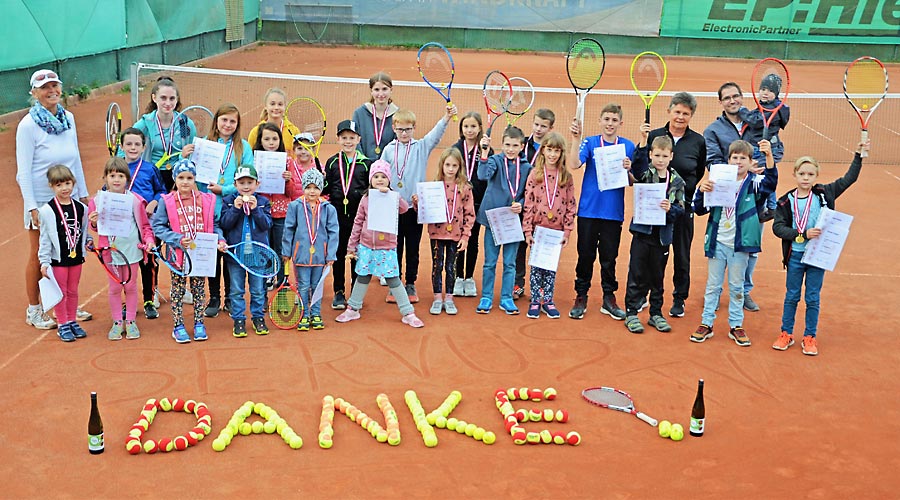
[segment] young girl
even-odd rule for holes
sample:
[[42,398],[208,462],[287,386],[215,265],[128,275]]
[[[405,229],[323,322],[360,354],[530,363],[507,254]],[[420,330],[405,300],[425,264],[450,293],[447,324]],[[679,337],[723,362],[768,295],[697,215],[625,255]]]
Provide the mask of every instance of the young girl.
[[[453,146],[462,153],[464,173],[470,184],[474,202],[474,211],[478,212],[487,187],[487,182],[478,178],[477,172],[479,153],[479,144],[483,135],[482,119],[479,113],[471,111],[463,116],[459,124],[460,140]],[[473,226],[465,250],[457,252],[456,267],[456,277],[453,294],[457,296],[476,297],[477,291],[474,276],[474,272],[478,255],[481,225],[476,221]],[[489,155],[493,155],[493,150],[489,148]]]
[[62,300],[54,308],[57,318],[59,338],[65,342],[71,342],[79,338],[84,338],[87,334],[76,321],[76,313],[78,305],[78,287],[84,261],[85,246],[89,238],[85,229],[87,222],[87,206],[72,197],[76,180],[74,175],[68,167],[61,165],[54,165],[47,170],[47,178],[55,196],[51,201],[39,208],[40,234],[38,257],[41,267],[41,273],[47,277],[50,266],[63,295]]
[[803,354],[814,356],[818,354],[817,337],[820,292],[823,282],[825,270],[802,262],[808,240],[821,236],[822,229],[814,227],[824,207],[834,210],[836,199],[858,179],[862,164],[861,152],[869,149],[869,143],[860,143],[848,171],[840,178],[828,184],[816,183],[819,173],[819,163],[808,155],[797,159],[793,170],[797,188],[784,195],[778,200],[773,227],[774,234],[782,239],[783,263],[787,270],[786,283],[786,292],[784,300],[781,334],[772,346],[777,350],[786,350],[794,343],[793,336],[795,317],[803,283],[805,282],[805,302],[806,306],[805,329],[801,345]]
[[255,145],[258,140],[259,133],[263,124],[268,123],[274,125],[282,136],[283,144],[290,144],[294,136],[300,133],[299,128],[288,119],[285,115],[287,103],[286,95],[282,89],[278,88],[270,88],[266,93],[263,100],[264,106],[260,116],[259,126],[252,127],[248,136],[248,142]]
[[[175,163],[172,170],[175,180],[176,190],[164,196],[151,222],[155,236],[172,247],[188,248],[198,233],[216,233],[217,219],[215,208],[216,197],[210,193],[199,192],[195,183],[196,167],[192,161],[184,159]],[[182,299],[188,284],[194,299],[194,341],[203,341],[207,339],[207,334],[203,320],[203,307],[205,303],[205,290],[203,277],[181,277],[173,273],[171,279],[171,300],[174,323],[173,337],[177,343],[186,343],[191,341],[184,325]]]
[[[564,138],[559,133],[551,132],[542,141],[536,162],[528,177],[526,184],[523,223],[523,230],[527,245],[532,246],[534,229],[539,226],[549,229],[560,230],[564,233],[562,244],[564,248],[575,225],[576,204],[573,179],[566,166],[565,152],[567,148]],[[542,309],[551,320],[559,318],[560,314],[553,301],[556,272],[532,266],[530,274],[530,287],[532,298],[527,314],[528,318],[537,319]]]
[[[361,199],[347,249],[347,259],[357,259],[356,270],[358,276],[346,309],[335,320],[342,323],[359,319],[363,301],[372,275],[385,277],[391,292],[396,299],[402,318],[402,322],[415,328],[420,328],[425,325],[415,314],[413,307],[399,277],[399,268],[396,249],[397,234],[383,233],[366,229],[368,216],[368,192]],[[371,189],[376,189],[383,193],[390,191],[390,165],[382,160],[376,160],[371,166],[369,172],[369,184]],[[400,196],[398,212],[402,214],[408,210],[410,205]]]
[[[127,339],[136,339],[140,337],[140,332],[135,322],[138,299],[136,277],[138,270],[138,263],[147,260],[147,255],[144,249],[152,247],[155,241],[146,210],[146,203],[142,197],[129,190],[132,183],[131,172],[125,158],[111,158],[106,163],[103,176],[106,192],[120,194],[130,194],[133,202],[133,214],[130,231],[127,236],[112,236],[98,235],[97,244],[100,247],[110,246],[122,252],[127,260],[123,265],[130,266],[132,279],[123,286],[113,278],[108,278],[109,286],[108,297],[113,324],[108,334],[108,340],[121,340],[124,332]],[[88,217],[93,231],[97,231],[99,216],[95,199],[90,201],[88,208]],[[122,294],[123,290],[125,294],[125,315],[123,324]]]
[[370,76],[369,85],[371,92],[370,101],[362,105],[354,111],[352,119],[358,126],[361,137],[359,148],[368,159],[373,160],[380,158],[383,148],[396,137],[392,127],[394,113],[400,108],[392,102],[392,80],[390,76],[382,71]]
[[[208,139],[226,145],[226,153],[220,168],[218,182],[207,185],[200,183],[198,188],[202,192],[209,192],[216,195],[215,216],[220,216],[223,196],[236,193],[236,188],[234,184],[234,176],[237,165],[253,165],[253,153],[249,143],[241,138],[239,110],[232,104],[227,103],[220,106],[216,112]],[[217,317],[221,305],[221,281],[224,274],[226,299],[230,292],[229,273],[223,263],[224,254],[220,253],[217,259],[215,276],[209,278],[210,300],[205,312],[206,317]]]
[[325,325],[321,317],[321,299],[311,304],[311,297],[316,286],[320,280],[325,267],[332,265],[335,260],[339,239],[339,226],[336,208],[327,201],[320,198],[324,184],[324,176],[319,170],[312,168],[305,172],[296,184],[304,186],[304,196],[290,203],[288,207],[283,241],[272,241],[273,248],[281,248],[282,257],[291,259],[297,276],[297,289],[305,306],[304,316],[298,326],[298,331],[308,331],[311,327],[316,330],[323,329]]
[[[453,301],[453,289],[455,278],[455,264],[458,251],[465,251],[474,222],[475,212],[472,191],[463,168],[463,156],[457,148],[447,148],[442,154],[439,160],[440,168],[434,180],[443,182],[447,206],[447,223],[428,224],[428,232],[431,242],[432,258],[433,262],[432,277],[434,300],[429,312],[434,315],[440,314],[443,308],[449,315],[457,315],[457,309]],[[445,290],[446,295],[442,295],[442,268],[446,274]],[[413,206],[417,206],[418,196],[413,194]]]
[[[288,183],[292,176],[291,170],[286,163],[282,177],[285,181],[285,191],[281,193],[263,193],[271,202],[272,224],[269,231],[269,242],[274,249],[280,244],[284,230],[285,218],[288,204],[293,200],[289,194],[291,188]],[[256,151],[285,152],[285,147],[281,131],[277,125],[267,122],[259,125],[254,131],[261,131],[256,136],[253,148]],[[279,268],[277,276],[268,280],[268,290],[276,289],[284,281],[284,268]]]

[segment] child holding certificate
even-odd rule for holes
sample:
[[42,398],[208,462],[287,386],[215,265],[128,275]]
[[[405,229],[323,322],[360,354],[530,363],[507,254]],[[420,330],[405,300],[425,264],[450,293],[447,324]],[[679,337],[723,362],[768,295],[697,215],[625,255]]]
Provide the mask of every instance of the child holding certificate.
[[[284,232],[285,220],[288,204],[294,199],[291,195],[293,190],[289,183],[294,173],[289,166],[290,159],[286,161],[281,177],[285,180],[285,188],[283,193],[267,193],[266,197],[270,200],[272,221],[269,231],[268,239],[273,245],[281,242]],[[272,123],[264,122],[254,129],[257,133],[253,151],[285,152],[285,146],[282,135],[282,130]],[[279,267],[277,275],[267,281],[268,289],[272,290],[281,285],[284,279],[284,269]]]
[[798,187],[784,195],[778,200],[773,227],[774,234],[782,239],[783,263],[787,271],[786,284],[781,331],[780,335],[773,345],[774,349],[783,351],[793,345],[793,329],[802,286],[805,281],[805,302],[806,306],[805,329],[801,344],[803,354],[814,356],[818,354],[817,341],[817,331],[820,291],[823,283],[824,269],[801,263],[808,240],[821,236],[822,229],[814,227],[824,206],[834,210],[836,199],[858,179],[862,164],[861,152],[868,149],[868,143],[860,143],[848,171],[840,178],[829,184],[816,183],[819,172],[818,162],[810,156],[804,156],[796,160],[793,172]]

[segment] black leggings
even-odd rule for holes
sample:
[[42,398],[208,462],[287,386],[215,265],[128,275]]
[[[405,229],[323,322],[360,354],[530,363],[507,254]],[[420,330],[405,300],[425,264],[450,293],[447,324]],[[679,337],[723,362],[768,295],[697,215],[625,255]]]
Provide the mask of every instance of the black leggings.
[[479,252],[479,242],[481,225],[475,222],[472,228],[467,247],[465,251],[457,253],[456,264],[456,276],[465,279],[473,278],[475,267]]
[[455,282],[455,265],[457,258],[457,241],[449,240],[431,239],[432,264],[432,278],[433,292],[438,295],[442,290],[442,271],[446,273],[446,280],[444,283],[444,294],[452,295]]

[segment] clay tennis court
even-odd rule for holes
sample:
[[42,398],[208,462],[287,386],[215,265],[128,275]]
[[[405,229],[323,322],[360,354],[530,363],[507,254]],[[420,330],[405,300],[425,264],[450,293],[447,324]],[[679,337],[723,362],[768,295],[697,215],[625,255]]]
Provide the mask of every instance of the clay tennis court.
[[[54,331],[39,332],[24,324],[23,268],[28,241],[21,225],[21,199],[15,181],[15,123],[0,134],[0,159],[8,180],[0,189],[8,210],[0,225],[0,281],[8,284],[0,312],[5,321],[0,359],[5,430],[0,436],[0,470],[7,479],[2,498],[240,497],[427,498],[843,498],[896,496],[900,465],[894,423],[900,415],[900,386],[893,371],[900,361],[896,297],[900,284],[899,235],[895,214],[900,210],[900,168],[893,157],[864,167],[859,181],[838,200],[837,209],[855,216],[851,234],[835,272],[828,273],[822,293],[819,357],[802,356],[798,345],[784,353],[770,349],[779,329],[784,286],[779,243],[767,225],[753,296],[763,310],[746,314],[745,327],[754,345],[742,349],[726,338],[724,317],[717,318],[717,336],[700,346],[687,340],[698,323],[706,274],[701,235],[706,218],[696,221],[691,293],[685,318],[672,319],[673,333],[628,334],[622,323],[600,314],[599,268],[595,268],[594,291],[586,318],[578,322],[565,317],[574,297],[575,242],[563,250],[555,300],[565,315],[557,321],[506,316],[496,309],[488,316],[475,315],[475,299],[459,298],[460,315],[430,317],[425,298],[416,308],[427,327],[417,331],[400,324],[396,307],[383,303],[386,288],[371,285],[361,321],[339,326],[325,306],[326,330],[313,333],[274,331],[266,337],[232,338],[228,316],[207,320],[210,341],[177,346],[171,338],[171,313],[165,305],[158,320],[139,319],[141,340],[110,342],[105,274],[89,259],[80,288],[81,301],[95,318],[84,325],[90,336],[73,344],[61,344]],[[362,77],[383,69],[399,80],[416,80],[415,51],[259,45],[204,61],[206,67]],[[207,403],[213,415],[213,435],[185,452],[130,456],[124,441],[147,398],[187,398]],[[584,437],[581,446],[515,446],[492,399],[497,387],[555,387],[560,395],[555,402],[513,404],[518,408],[562,407],[570,412],[568,424],[546,424],[552,430],[577,430]],[[579,397],[583,387],[608,384],[629,391],[642,412],[687,426],[698,377],[706,380],[707,433],[678,443],[657,437],[655,429],[631,416],[590,406]],[[500,59],[505,67],[517,68],[537,86],[567,87],[561,54],[454,51],[458,82],[478,84]],[[334,447],[325,451],[316,445],[322,397],[328,394],[348,400],[383,423],[374,397],[384,391],[399,413],[402,442],[398,448],[378,443],[342,414],[335,415]],[[426,449],[404,402],[404,391],[414,389],[428,412],[455,389],[464,397],[452,415],[497,433],[497,443],[488,446],[448,430],[438,430],[439,446]],[[297,452],[272,435],[237,436],[224,453],[214,452],[209,445],[233,412],[248,399],[274,407],[306,442]],[[669,58],[669,90],[716,90],[726,79],[748,84],[754,61]],[[126,109],[126,94],[96,98],[73,107],[90,191],[96,191],[107,155],[102,130],[107,105],[114,99]],[[789,61],[796,92],[839,92],[844,64]],[[85,450],[90,391],[98,391],[105,428],[106,453],[93,457]],[[153,439],[181,434],[194,427],[194,416],[161,412],[145,437]],[[612,57],[599,87],[626,90],[629,57]],[[796,139],[790,128],[783,134],[792,158],[820,150],[822,143]],[[630,236],[623,235],[617,274],[623,302]],[[557,116],[571,116],[575,93],[536,106],[558,107]],[[430,262],[423,237],[419,290],[427,298]],[[627,109],[624,135],[634,139],[642,109]],[[819,179],[828,183],[846,170],[846,163],[826,165]],[[779,195],[793,187],[787,163],[780,171]],[[897,135],[872,133],[873,151]],[[664,101],[654,106],[654,121],[664,124]],[[858,121],[846,122],[846,134],[858,137]],[[334,154],[335,145],[326,143],[321,158]],[[556,129],[565,131],[569,118],[559,118]],[[693,120],[692,128],[701,131],[709,122]],[[891,80],[900,81],[900,70],[891,67]],[[597,108],[590,108],[587,119],[595,124]],[[530,115],[520,123],[528,134]]]

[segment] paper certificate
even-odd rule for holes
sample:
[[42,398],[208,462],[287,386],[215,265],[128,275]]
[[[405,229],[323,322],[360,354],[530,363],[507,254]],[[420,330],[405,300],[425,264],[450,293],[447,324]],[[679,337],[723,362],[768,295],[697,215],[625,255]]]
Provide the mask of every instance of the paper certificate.
[[656,226],[666,225],[666,211],[660,207],[660,203],[666,199],[666,183],[654,183],[646,184],[643,183],[634,185],[634,222],[637,224]]
[[496,245],[502,245],[517,242],[524,241],[524,236],[519,215],[513,212],[511,207],[499,207],[497,208],[485,211],[493,238]]
[[529,265],[546,270],[555,272],[558,266],[564,235],[563,231],[546,228],[538,225],[533,232],[533,243],[529,252]]
[[49,311],[54,307],[61,302],[63,298],[63,294],[54,276],[52,266],[47,268],[47,277],[43,277],[38,281],[40,294],[41,304],[44,311]]
[[126,237],[131,234],[134,218],[134,200],[133,195],[126,193],[121,194],[104,191],[99,191],[95,198],[95,203],[98,214],[98,219],[97,224],[98,234],[105,236],[117,236]]
[[195,247],[187,250],[191,260],[191,271],[189,275],[193,277],[211,277],[215,276],[215,271],[218,248],[218,235],[214,233],[198,233],[194,239]]
[[714,164],[710,167],[709,180],[714,183],[712,191],[704,193],[704,206],[708,207],[724,207],[731,208],[735,207],[736,201],[742,182],[737,180],[737,165]]
[[326,277],[330,275],[331,270],[331,266],[325,266],[322,273],[321,277],[316,286],[313,292],[310,300],[310,304],[304,305],[307,307],[311,307],[311,305],[323,299],[324,288]]
[[820,213],[815,227],[822,229],[821,236],[808,240],[801,263],[821,268],[829,271],[833,271],[848,237],[853,217],[849,215],[823,207]]
[[394,191],[390,191],[383,193],[375,189],[368,190],[368,206],[367,229],[373,231],[392,234],[398,234],[399,200],[399,193]]
[[629,183],[628,172],[624,167],[624,161],[626,158],[625,144],[616,144],[614,145],[595,148],[593,152],[599,190],[602,191],[626,187]]
[[421,182],[416,184],[416,192],[418,199],[418,223],[422,224],[443,223],[447,223],[447,203],[444,183],[440,181],[434,182]]
[[196,182],[208,184],[218,184],[220,173],[225,156],[226,150],[225,145],[217,142],[195,137],[193,141],[194,146],[194,150],[190,158],[195,164],[197,172],[195,178]]
[[[260,184],[257,191],[263,193],[270,193],[283,194],[285,191],[285,181],[283,174],[286,168],[287,156],[287,152],[279,152],[261,151],[254,151],[254,166],[257,172]],[[301,179],[295,179],[296,182],[301,182]]]

